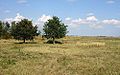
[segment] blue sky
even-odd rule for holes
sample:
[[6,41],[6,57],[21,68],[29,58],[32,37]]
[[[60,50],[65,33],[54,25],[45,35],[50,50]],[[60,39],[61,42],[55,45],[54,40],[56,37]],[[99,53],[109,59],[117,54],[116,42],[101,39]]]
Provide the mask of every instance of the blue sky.
[[28,18],[32,20],[33,20],[34,24],[37,24],[40,30],[42,30],[42,27],[45,21],[53,16],[58,16],[64,23],[68,25],[68,29],[69,33],[67,34],[72,35],[91,36],[120,36],[120,0],[0,0],[0,20],[6,21],[10,21],[17,20],[21,18]]

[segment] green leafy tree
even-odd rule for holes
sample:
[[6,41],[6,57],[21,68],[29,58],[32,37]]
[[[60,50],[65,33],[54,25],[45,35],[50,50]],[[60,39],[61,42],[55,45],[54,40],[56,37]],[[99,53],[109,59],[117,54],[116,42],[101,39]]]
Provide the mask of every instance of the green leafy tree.
[[0,22],[0,38],[2,36],[3,26],[3,24],[1,20]]
[[67,25],[66,25],[60,21],[58,17],[54,16],[53,17],[53,18],[48,20],[44,25],[44,27],[43,25],[44,29],[43,27],[44,35],[47,39],[51,38],[53,40],[53,44],[55,44],[55,40],[57,37],[57,39],[65,37],[65,36],[67,33]]
[[33,26],[32,21],[29,21],[28,19],[24,19],[19,22],[18,23],[12,22],[11,31],[12,36],[14,36],[14,38],[19,40],[23,40],[24,44],[25,42],[25,40],[33,40],[34,36],[38,35],[37,34],[37,26]]
[[11,38],[10,31],[10,24],[7,22],[3,22],[3,26],[2,37],[5,39]]
[[8,22],[4,22],[0,21],[0,37],[6,39],[10,38],[10,24]]

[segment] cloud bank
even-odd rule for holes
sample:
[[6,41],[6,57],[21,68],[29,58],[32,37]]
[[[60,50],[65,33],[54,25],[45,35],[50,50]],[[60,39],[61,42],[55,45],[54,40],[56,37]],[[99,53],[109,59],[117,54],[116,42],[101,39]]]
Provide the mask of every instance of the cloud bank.
[[[120,27],[120,20],[114,19],[110,19],[100,20],[95,16],[91,15],[93,16],[87,16],[87,17],[82,19],[82,18],[73,19],[69,17],[66,18],[62,20],[67,26],[68,24],[68,27],[78,28],[80,25],[87,25],[91,28],[96,29],[104,28],[105,25],[112,25],[116,27]],[[53,17],[49,15],[45,15],[45,14],[41,16],[35,21],[34,20],[34,24],[38,26],[39,30],[42,30],[44,24],[47,20],[52,18]],[[8,21],[9,23],[13,21],[17,21],[15,22],[22,21],[20,20],[27,18],[23,16],[18,13],[17,13],[16,17],[12,18],[7,18],[3,21]]]

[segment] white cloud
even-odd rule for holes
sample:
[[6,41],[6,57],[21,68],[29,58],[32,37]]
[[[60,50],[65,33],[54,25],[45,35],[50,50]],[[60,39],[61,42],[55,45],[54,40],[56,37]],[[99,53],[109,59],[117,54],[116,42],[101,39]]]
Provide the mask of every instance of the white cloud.
[[112,0],[108,0],[107,2],[108,4],[112,4],[116,2]]
[[[44,23],[49,19],[51,19],[53,18],[49,15],[42,15],[37,21],[32,24],[37,25],[39,30],[42,30],[43,28]],[[8,18],[4,19],[4,22],[6,22],[6,21],[10,23],[14,21],[18,22],[24,19],[27,19],[32,20],[21,15],[19,14],[21,13],[17,13],[16,17],[12,18]]]
[[65,18],[64,23],[72,27],[77,27],[83,23],[85,22],[80,18],[77,19]]
[[52,17],[48,15],[49,16],[43,15],[38,19],[38,21],[45,22],[49,19],[53,18]]
[[27,0],[17,0],[17,3],[23,4],[27,3]]
[[48,20],[53,18],[49,15],[42,15],[35,23],[35,25],[37,25],[39,30],[42,30],[43,28],[44,23]]
[[120,27],[120,20],[114,19],[110,19],[106,20],[98,21],[99,22],[95,23],[92,25],[90,26],[94,26],[92,27],[96,26],[96,28],[102,28],[106,25],[111,25],[116,27]]
[[77,27],[81,25],[89,25],[96,24],[98,20],[95,16],[90,16],[85,19],[81,19],[81,18],[76,19],[66,18],[64,22],[66,24],[73,27]]
[[65,18],[65,20],[72,20],[70,19],[72,18],[69,17]]
[[118,25],[120,25],[120,20],[112,19],[108,20],[103,20],[102,22],[105,24]]
[[3,21],[7,22],[6,21],[10,23],[14,21],[18,22],[22,20],[23,19],[25,19],[25,17],[20,15],[18,12],[15,18],[7,18]]
[[14,19],[14,21],[16,21],[17,22],[23,20],[21,19],[25,19],[25,17],[21,16],[18,12],[17,15]]
[[118,27],[120,27],[120,20],[115,19],[103,20],[101,21],[96,18],[96,16],[88,16],[90,17],[86,17],[86,19],[82,19],[80,18],[76,19],[66,18],[64,21],[65,24],[71,27],[76,27],[76,28],[80,26],[81,25],[87,25],[92,28],[97,29],[103,28],[105,25],[112,25]]
[[98,19],[94,16],[90,16],[86,18],[86,20],[91,21],[98,21]]
[[[101,21],[96,18],[96,16],[89,16],[85,18],[81,18],[73,19],[69,17],[68,17],[63,20],[63,24],[64,22],[67,26],[68,24],[68,27],[78,28],[80,25],[87,25],[92,28],[97,29],[103,28],[105,25],[112,25],[118,27],[120,27],[120,20],[115,19],[111,19],[101,20]],[[35,20],[34,25],[37,25],[39,30],[42,30],[43,28],[44,23],[49,19],[52,19],[52,16],[48,15],[44,15],[40,16],[40,17],[36,22]],[[23,19],[27,18],[23,16],[21,16],[18,12],[17,15],[15,18],[7,18],[3,21],[8,21],[10,23],[13,21],[19,22],[20,21]]]

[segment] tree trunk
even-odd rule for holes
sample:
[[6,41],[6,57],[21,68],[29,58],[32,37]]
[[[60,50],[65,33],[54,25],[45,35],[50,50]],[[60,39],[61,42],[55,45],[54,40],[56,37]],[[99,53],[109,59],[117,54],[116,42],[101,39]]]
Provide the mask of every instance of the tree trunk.
[[55,38],[53,36],[53,44],[55,44]]
[[23,43],[25,43],[25,37],[23,40]]

